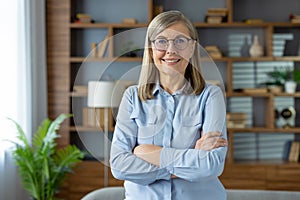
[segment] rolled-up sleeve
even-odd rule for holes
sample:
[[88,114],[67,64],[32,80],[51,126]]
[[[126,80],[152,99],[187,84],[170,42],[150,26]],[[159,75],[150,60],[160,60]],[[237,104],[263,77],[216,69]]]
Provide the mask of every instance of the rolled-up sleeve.
[[133,150],[136,145],[137,131],[138,128],[136,122],[130,117],[132,112],[134,108],[135,103],[139,103],[137,100],[137,95],[133,95],[137,90],[133,87],[129,87],[125,92],[122,99],[119,109],[112,143],[111,148],[110,161],[110,165],[113,176],[118,179],[131,181],[138,184],[145,185],[151,184],[157,180],[161,179],[170,180],[170,175],[169,171],[165,168],[158,167],[143,160],[139,158],[132,153]]

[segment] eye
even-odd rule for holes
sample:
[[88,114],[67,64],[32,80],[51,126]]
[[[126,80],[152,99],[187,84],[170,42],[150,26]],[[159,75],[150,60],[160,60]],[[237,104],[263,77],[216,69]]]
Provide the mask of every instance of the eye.
[[176,38],[175,41],[176,44],[183,44],[187,43],[187,38],[181,37],[180,38]]
[[166,45],[167,44],[167,40],[165,39],[157,39],[156,42],[157,44],[162,45]]

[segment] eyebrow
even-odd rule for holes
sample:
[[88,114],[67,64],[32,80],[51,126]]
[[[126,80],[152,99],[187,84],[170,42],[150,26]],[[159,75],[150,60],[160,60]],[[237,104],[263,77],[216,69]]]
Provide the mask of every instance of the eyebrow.
[[[180,34],[178,35],[174,38],[173,39],[179,38],[182,37],[189,39],[191,39],[191,37],[188,37],[184,35]],[[169,40],[167,37],[163,36],[159,36],[155,39],[168,39]]]

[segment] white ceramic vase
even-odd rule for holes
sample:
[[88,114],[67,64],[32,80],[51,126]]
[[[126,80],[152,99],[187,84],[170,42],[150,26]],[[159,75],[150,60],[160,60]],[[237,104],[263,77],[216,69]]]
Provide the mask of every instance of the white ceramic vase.
[[286,81],[285,84],[285,92],[288,93],[295,93],[297,84],[295,81]]
[[250,46],[249,53],[251,57],[258,57],[263,56],[263,48],[260,44],[258,38],[257,34],[256,36],[255,34],[252,45]]

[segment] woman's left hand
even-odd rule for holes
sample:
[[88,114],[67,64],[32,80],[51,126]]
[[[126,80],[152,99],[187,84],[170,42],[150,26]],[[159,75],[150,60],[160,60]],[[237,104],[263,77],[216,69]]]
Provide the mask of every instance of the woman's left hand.
[[195,149],[199,149],[209,151],[216,148],[221,147],[227,146],[227,140],[221,137],[223,135],[219,132],[211,132],[204,134],[201,131],[201,138],[196,141]]

